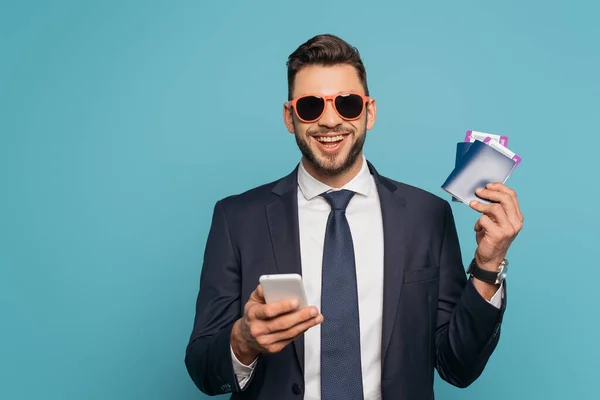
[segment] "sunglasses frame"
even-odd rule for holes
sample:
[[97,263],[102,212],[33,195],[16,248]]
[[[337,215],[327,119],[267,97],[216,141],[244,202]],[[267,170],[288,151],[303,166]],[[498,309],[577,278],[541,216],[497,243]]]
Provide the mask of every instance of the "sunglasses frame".
[[[359,119],[364,113],[366,108],[366,104],[374,98],[355,92],[343,92],[331,95],[311,94],[305,94],[297,97],[285,103],[293,109],[295,114],[299,120],[305,123],[311,123],[317,121],[322,117],[326,110],[328,101],[331,101],[334,110],[339,117],[347,121],[353,121]],[[344,117],[337,109],[335,102],[336,98],[344,95],[357,95],[363,100],[362,105],[362,109],[360,113],[357,117],[351,118]],[[298,113],[296,105],[299,100],[307,97],[316,97],[324,100],[324,105],[323,109],[321,113],[317,118],[309,120],[303,119]]]

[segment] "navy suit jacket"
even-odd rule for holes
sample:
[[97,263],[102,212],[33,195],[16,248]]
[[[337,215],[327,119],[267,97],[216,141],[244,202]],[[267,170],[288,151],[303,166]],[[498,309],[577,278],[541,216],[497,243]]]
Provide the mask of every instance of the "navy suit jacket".
[[[458,387],[466,387],[479,377],[498,342],[501,323],[506,304],[506,292],[500,310],[488,303],[476,290],[466,276],[452,211],[448,202],[423,190],[385,178],[369,162],[369,169],[375,179],[382,209],[384,236],[384,289],[383,296],[381,393],[383,400],[433,399],[434,368],[445,381]],[[301,399],[304,391],[304,341],[302,336],[277,354],[264,354],[260,356],[250,383],[242,392],[234,374],[230,350],[230,337],[232,326],[243,314],[245,304],[256,287],[262,274],[289,273],[302,273],[299,242],[296,169],[289,175],[279,180],[216,202],[205,251],[193,330],[186,350],[185,363],[192,380],[201,391],[209,395],[232,393],[231,399],[261,399],[270,400]]]

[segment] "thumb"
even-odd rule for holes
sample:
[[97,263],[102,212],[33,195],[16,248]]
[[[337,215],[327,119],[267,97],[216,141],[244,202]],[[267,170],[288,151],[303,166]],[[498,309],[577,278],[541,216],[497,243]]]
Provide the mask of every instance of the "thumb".
[[261,285],[259,284],[255,290],[250,296],[250,300],[257,303],[264,304],[266,303],[264,296],[263,290]]

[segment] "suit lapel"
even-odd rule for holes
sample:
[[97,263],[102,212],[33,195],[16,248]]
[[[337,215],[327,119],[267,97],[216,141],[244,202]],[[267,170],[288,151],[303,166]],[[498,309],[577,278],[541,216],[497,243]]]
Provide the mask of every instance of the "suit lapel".
[[[292,173],[278,182],[274,187],[272,192],[277,195],[276,199],[266,205],[266,212],[270,236],[274,254],[276,266],[278,273],[293,273],[302,274],[301,265],[298,213],[297,190],[297,167]],[[293,344],[302,373],[304,369],[304,337],[302,334]]]
[[382,354],[381,359],[382,367],[391,337],[400,296],[402,285],[406,253],[406,244],[408,240],[408,234],[406,224],[406,200],[397,194],[397,186],[392,182],[380,176],[369,162],[369,167],[376,181],[381,205],[383,225],[384,247],[384,282],[382,328]]

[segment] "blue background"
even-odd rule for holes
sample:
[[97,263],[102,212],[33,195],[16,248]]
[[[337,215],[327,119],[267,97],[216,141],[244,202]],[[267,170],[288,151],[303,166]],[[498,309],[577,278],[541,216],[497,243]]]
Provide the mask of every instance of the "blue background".
[[[598,265],[598,154],[600,38],[597,1],[518,1],[488,2],[474,1],[405,2],[309,1],[300,2],[116,1],[3,2],[0,11],[0,399],[202,399],[182,364],[191,327],[202,257],[214,201],[288,174],[300,157],[295,143],[282,124],[281,109],[286,97],[286,57],[300,44],[317,33],[334,32],[359,48],[366,64],[371,92],[378,102],[378,120],[366,143],[366,155],[383,174],[447,197],[439,187],[453,167],[455,143],[470,129],[508,135],[510,147],[524,159],[507,183],[518,191],[526,225],[510,251],[509,303],[500,344],[479,381],[462,391],[436,379],[439,399],[563,399],[595,397],[600,361],[597,309]],[[466,263],[475,249],[473,225],[479,215],[464,205],[453,203]]]

